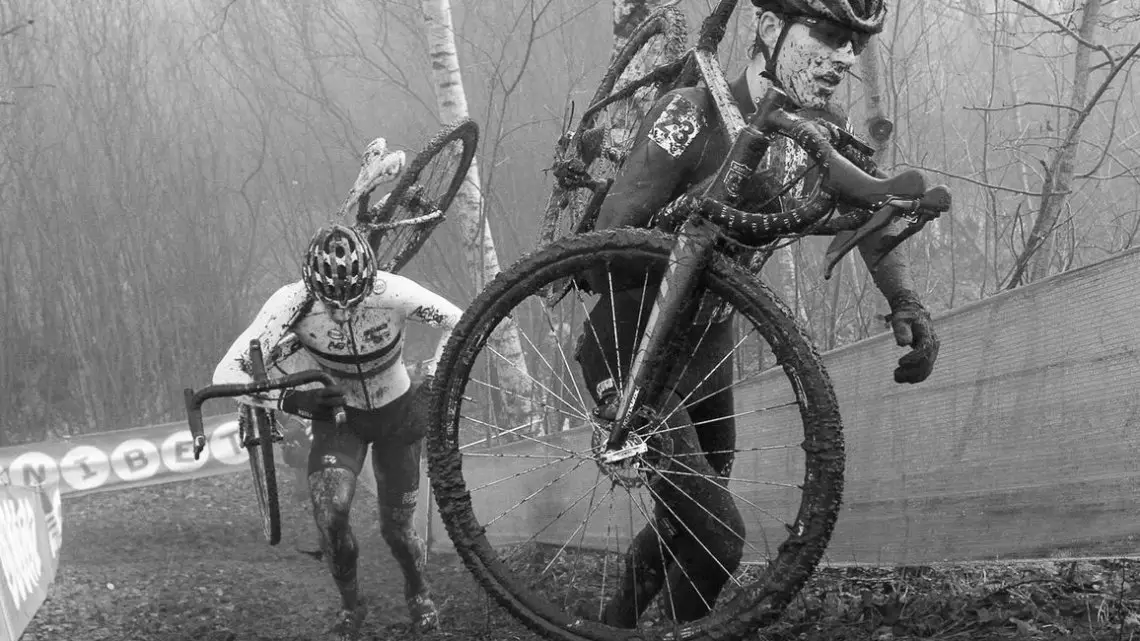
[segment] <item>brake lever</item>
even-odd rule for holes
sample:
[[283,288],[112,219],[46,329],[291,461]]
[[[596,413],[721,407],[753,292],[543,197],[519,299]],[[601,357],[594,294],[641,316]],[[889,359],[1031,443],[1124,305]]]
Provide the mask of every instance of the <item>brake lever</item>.
[[900,233],[884,236],[876,250],[877,256],[868,269],[874,270],[887,255],[910,237],[922,230],[926,224],[940,217],[943,212],[949,211],[952,204],[952,198],[949,191],[945,186],[940,185],[929,191],[911,216],[903,216],[908,220],[908,224]]
[[905,207],[892,200],[875,212],[873,216],[857,230],[841,232],[834,237],[825,255],[827,260],[824,277],[828,280],[835,265],[867,236],[886,227],[897,217],[910,221],[907,227],[897,234],[885,236],[877,249],[877,257],[868,268],[873,271],[885,256],[923,228],[926,224],[950,209],[952,204],[952,197],[947,187],[939,185],[926,192],[921,199],[914,201],[905,201],[911,204]]

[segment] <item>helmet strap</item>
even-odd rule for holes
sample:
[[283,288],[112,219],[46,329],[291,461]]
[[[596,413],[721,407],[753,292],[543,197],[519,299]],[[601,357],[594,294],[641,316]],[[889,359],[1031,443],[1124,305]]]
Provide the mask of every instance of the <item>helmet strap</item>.
[[772,82],[774,86],[782,88],[781,84],[777,78],[776,72],[777,58],[784,42],[790,29],[791,23],[785,16],[782,20],[781,29],[770,55],[765,44],[764,46],[766,57],[766,65],[765,69],[761,74]]

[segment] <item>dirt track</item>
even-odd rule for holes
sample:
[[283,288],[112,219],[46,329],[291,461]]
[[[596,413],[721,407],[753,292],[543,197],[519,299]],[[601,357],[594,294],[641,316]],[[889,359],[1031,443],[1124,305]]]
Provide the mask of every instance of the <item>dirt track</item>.
[[[62,563],[49,596],[21,641],[193,641],[320,639],[332,622],[339,599],[323,564],[295,550],[296,544],[311,540],[311,517],[289,501],[289,479],[282,480],[285,520],[282,543],[268,547],[261,533],[249,475],[235,474],[65,500]],[[442,614],[443,629],[422,639],[534,639],[486,598],[454,555],[432,557],[432,577]],[[410,636],[400,574],[380,537],[375,508],[363,493],[352,519],[362,549],[360,577],[371,610],[364,630],[376,640]]]
[[[322,563],[295,551],[295,545],[309,543],[312,525],[307,513],[289,502],[290,478],[283,479],[282,495],[287,506],[284,539],[278,547],[267,546],[261,534],[249,475],[237,474],[65,500],[64,505],[64,540],[61,566],[48,598],[21,641],[209,641],[321,639],[338,606],[335,591]],[[896,569],[832,568],[818,572],[778,626],[763,637],[771,641],[947,639],[1130,639],[1140,636],[1140,567],[1135,560]],[[435,555],[431,562],[431,575],[442,614],[442,630],[422,637],[426,641],[456,639],[508,641],[536,639],[488,599],[453,555]],[[352,520],[362,547],[361,586],[372,607],[365,628],[367,639],[410,638],[402,595],[402,580],[380,537],[371,498],[364,493]]]

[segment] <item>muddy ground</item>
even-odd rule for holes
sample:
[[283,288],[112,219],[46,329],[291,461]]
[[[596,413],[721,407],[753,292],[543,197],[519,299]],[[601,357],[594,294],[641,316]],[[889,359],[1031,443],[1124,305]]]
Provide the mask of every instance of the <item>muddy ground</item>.
[[[47,600],[23,636],[23,641],[199,641],[320,639],[331,624],[337,607],[336,593],[322,563],[296,551],[314,541],[309,514],[290,500],[290,479],[283,479],[284,533],[282,544],[270,548],[262,537],[249,475],[236,474],[69,499],[64,501],[64,540],[61,565]],[[1017,638],[1140,639],[1140,561],[1102,561],[1019,563],[911,568],[822,568],[776,627],[759,637],[778,641],[829,639],[1013,639]],[[442,628],[422,639],[529,640],[535,638],[487,598],[454,555],[433,554],[431,574],[442,616]],[[364,495],[352,518],[362,548],[360,577],[372,610],[365,625],[366,639],[410,638],[400,576],[382,541],[369,497]]]

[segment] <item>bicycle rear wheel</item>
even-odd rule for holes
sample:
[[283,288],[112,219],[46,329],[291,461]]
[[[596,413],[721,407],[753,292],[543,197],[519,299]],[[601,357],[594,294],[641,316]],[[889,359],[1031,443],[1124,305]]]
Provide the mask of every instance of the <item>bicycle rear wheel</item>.
[[[673,405],[657,406],[641,436],[646,450],[622,467],[603,464],[598,456],[607,428],[594,414],[594,393],[575,360],[583,336],[618,333],[616,318],[597,313],[614,303],[577,286],[585,269],[604,270],[610,283],[665,272],[673,238],[651,230],[616,229],[563,238],[523,258],[501,274],[472,302],[454,331],[438,366],[428,442],[432,488],[445,526],[465,564],[490,594],[530,628],[552,639],[607,641],[615,639],[739,639],[775,621],[820,562],[837,518],[843,486],[844,448],[839,410],[832,386],[813,344],[780,300],[738,264],[718,253],[702,279],[706,289],[729,307],[705,306],[687,331],[688,351],[673,358],[669,385],[687,414],[673,414]],[[531,385],[529,397],[517,398],[484,373],[512,362],[487,344],[490,336],[508,319],[518,326]],[[711,575],[725,585],[718,597],[697,592],[708,615],[680,624],[671,620],[686,586]],[[626,586],[650,585],[656,575],[656,588],[633,593],[638,614],[632,628],[605,625]],[[724,512],[701,508],[706,490],[735,505],[745,530],[722,526]],[[681,433],[698,437],[709,465],[670,447]],[[549,283],[566,279],[572,290],[552,308],[542,295]],[[632,360],[632,349],[619,347],[613,377],[622,382]],[[732,568],[715,549],[737,547],[745,563]],[[624,567],[631,549],[653,563]],[[510,445],[494,446],[507,433],[517,437]],[[687,415],[691,424],[677,425],[673,417]],[[501,416],[529,418],[504,425]],[[515,404],[514,411],[498,411],[504,404]],[[691,558],[709,560],[698,567]]]
[[252,473],[263,533],[270,545],[277,545],[281,538],[281,518],[273,444],[279,439],[273,427],[273,419],[269,411],[243,404],[239,416],[239,427],[243,445],[247,450]]
[[[610,184],[623,163],[644,115],[672,81],[669,75],[647,76],[656,69],[676,62],[686,47],[687,27],[683,14],[674,7],[665,7],[654,12],[641,23],[614,57],[594,94],[587,111],[573,129],[564,133],[556,144],[553,171],[555,180],[542,223],[537,245],[541,246],[561,237],[590,230]],[[594,107],[623,91],[629,93],[598,109]],[[638,86],[636,90],[628,91],[634,83]]]
[[358,217],[358,222],[368,229],[369,241],[376,253],[378,267],[383,271],[398,272],[415,256],[444,217],[460,190],[474,158],[479,136],[478,126],[472,119],[464,119],[442,129],[411,162],[383,204]]

